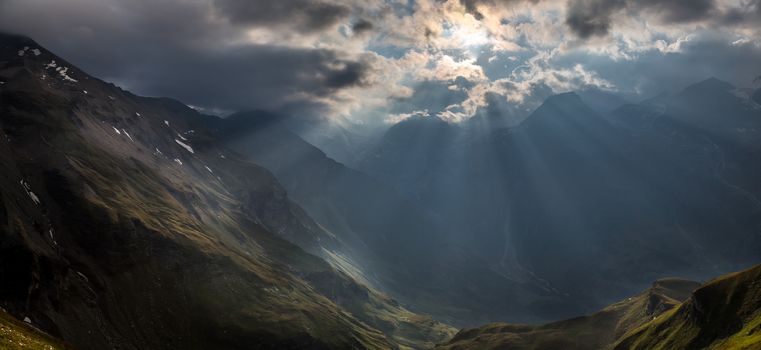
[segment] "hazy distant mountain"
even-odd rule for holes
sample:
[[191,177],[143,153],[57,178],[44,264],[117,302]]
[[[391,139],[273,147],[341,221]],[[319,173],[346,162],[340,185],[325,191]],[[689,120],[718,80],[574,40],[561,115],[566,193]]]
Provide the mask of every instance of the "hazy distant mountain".
[[226,119],[220,138],[232,148],[272,171],[286,187],[293,198],[307,209],[310,215],[349,246],[355,248],[353,252],[367,265],[391,263],[411,274],[427,260],[433,252],[440,250],[436,245],[446,243],[440,239],[441,231],[430,223],[426,215],[414,202],[398,194],[392,189],[360,172],[351,169],[329,158],[321,151],[279,124],[265,121],[269,115],[261,112],[237,113]]
[[[534,288],[533,298],[514,299],[536,317],[555,318],[585,312],[665,274],[676,274],[698,278],[724,272],[758,260],[761,256],[761,240],[756,231],[761,224],[759,175],[756,124],[761,118],[757,106],[729,85],[712,79],[689,87],[677,94],[667,95],[637,105],[627,104],[604,116],[588,106],[578,95],[571,93],[551,97],[517,127],[495,129],[486,135],[472,134],[466,129],[442,126],[429,137],[398,139],[392,135],[416,135],[418,125],[400,123],[381,140],[376,151],[366,158],[361,169],[414,196],[455,232],[454,243],[483,257],[482,263],[506,278]],[[501,318],[522,321],[520,313],[509,313]],[[425,150],[427,157],[416,157],[415,149]],[[711,104],[720,104],[722,113]]]
[[400,190],[414,197],[418,197],[433,185],[428,182],[447,170],[439,167],[449,155],[448,150],[454,147],[458,140],[460,128],[435,117],[412,117],[393,126],[385,133],[376,146],[372,148],[365,159],[358,164],[359,169],[386,181]]
[[220,119],[202,115],[174,100],[139,97],[91,77],[26,38],[4,35],[0,36],[0,165],[0,290],[0,306],[14,316],[81,349],[121,348],[126,349],[171,348],[195,349],[372,348],[426,347],[448,338],[451,328],[410,312],[391,299],[352,279],[352,266],[333,253],[342,244],[293,203],[273,175],[216,143]]
[[632,103],[625,98],[617,94],[599,89],[594,87],[588,87],[575,92],[588,106],[598,113],[603,114],[608,113],[623,105]]
[[[431,314],[442,320],[456,324],[475,324],[502,315],[511,313],[526,315],[528,310],[520,309],[517,295],[530,294],[514,282],[503,278],[481,262],[478,254],[468,254],[450,242],[451,228],[444,222],[436,218],[412,196],[401,195],[392,187],[328,158],[325,154],[276,122],[277,116],[261,112],[248,112],[233,115],[225,121],[221,137],[232,148],[271,170],[285,186],[292,198],[306,209],[310,216],[334,235],[346,248],[343,253],[347,260],[355,262],[361,278],[392,294],[411,309]],[[414,134],[396,135],[391,131],[388,136],[400,142],[414,142]],[[420,150],[418,161],[422,161],[427,153]],[[473,287],[478,288],[479,293],[474,296]]]

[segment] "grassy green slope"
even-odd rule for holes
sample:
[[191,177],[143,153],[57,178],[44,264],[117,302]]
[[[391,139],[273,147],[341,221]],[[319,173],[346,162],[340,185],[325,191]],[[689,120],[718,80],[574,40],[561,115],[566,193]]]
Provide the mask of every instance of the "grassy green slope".
[[701,286],[694,282],[676,279],[666,279],[655,282],[651,288],[645,292],[612,305],[594,314],[539,326],[496,324],[461,331],[447,344],[440,346],[441,349],[508,349],[513,350],[530,349],[535,350],[548,349],[581,350],[604,349],[627,350],[681,350],[685,349],[738,350],[761,350],[761,264],[747,270],[726,275],[713,280]]
[[451,342],[440,348],[453,350],[458,349],[564,349],[571,350],[602,349],[613,343],[616,339],[630,330],[645,323],[679,304],[680,301],[686,299],[691,291],[698,287],[699,283],[677,279],[664,279],[655,282],[651,288],[636,296],[614,304],[594,314],[539,326],[503,324],[493,324],[473,329],[463,330],[454,337]]
[[685,302],[678,308],[632,331],[616,344],[614,349],[761,349],[761,265],[750,269],[720,277],[706,284],[694,292],[691,298]]
[[61,341],[41,332],[30,326],[22,322],[17,320],[5,312],[0,309],[0,349],[7,350],[59,350],[72,349]]

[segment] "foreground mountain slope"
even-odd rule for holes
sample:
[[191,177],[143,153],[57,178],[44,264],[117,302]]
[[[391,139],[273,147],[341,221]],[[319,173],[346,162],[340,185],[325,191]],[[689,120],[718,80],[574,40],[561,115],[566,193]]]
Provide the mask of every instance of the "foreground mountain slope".
[[505,324],[501,323],[461,331],[447,344],[439,347],[443,349],[532,349],[537,350],[566,349],[591,350],[607,348],[628,331],[645,323],[676,306],[682,301],[688,298],[691,292],[700,285],[696,282],[676,279],[664,279],[654,282],[651,288],[637,295],[613,304],[594,314],[538,326]]
[[647,291],[609,306],[600,311],[590,315],[538,326],[503,324],[492,324],[477,328],[462,330],[448,343],[440,346],[441,349],[535,349],[577,349],[581,350],[608,349],[761,349],[761,265],[747,270],[723,276],[702,285],[696,282],[676,279],[657,280]]
[[12,350],[20,349],[35,350],[60,350],[69,349],[71,348],[59,340],[52,337],[16,319],[9,315],[4,311],[0,309],[0,348]]
[[750,269],[717,278],[696,290],[689,299],[677,308],[650,322],[632,331],[615,345],[616,349],[761,349],[761,265]]
[[0,278],[8,283],[0,285],[0,304],[13,315],[27,315],[34,325],[83,349],[120,348],[371,348],[424,347],[448,338],[450,329],[428,318],[410,313],[391,300],[358,283],[320,259],[301,250],[320,251],[337,243],[290,200],[275,179],[264,169],[238,158],[233,152],[214,146],[213,117],[202,116],[174,100],[141,98],[90,77],[23,37],[0,36],[0,124],[4,136],[0,139],[0,225]]

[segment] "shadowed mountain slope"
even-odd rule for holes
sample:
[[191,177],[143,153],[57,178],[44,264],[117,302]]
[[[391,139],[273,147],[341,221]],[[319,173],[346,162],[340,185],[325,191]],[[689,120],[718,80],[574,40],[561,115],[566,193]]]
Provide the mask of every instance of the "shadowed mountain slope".
[[317,256],[326,250],[337,249],[341,244],[290,200],[275,178],[266,170],[215,144],[217,118],[202,115],[173,100],[138,97],[91,77],[25,38],[0,35],[0,166],[0,279],[0,304],[13,315],[26,315],[33,325],[80,348],[168,349],[245,348],[277,349],[392,348],[424,348],[449,337],[449,327],[407,311],[391,299],[350,278],[351,269],[338,270]]
[[[514,302],[502,296],[515,294],[520,288],[479,263],[477,254],[466,254],[449,242],[451,228],[436,218],[413,197],[401,195],[396,189],[329,158],[321,151],[280,125],[280,116],[259,112],[246,112],[232,115],[219,127],[221,136],[228,146],[272,171],[284,185],[293,199],[306,209],[310,216],[336,236],[345,248],[341,252],[346,259],[355,263],[362,278],[390,293],[408,308],[425,313],[454,324],[484,319],[482,315],[495,308],[502,310],[509,309]],[[472,286],[491,285],[488,293],[474,293]]]

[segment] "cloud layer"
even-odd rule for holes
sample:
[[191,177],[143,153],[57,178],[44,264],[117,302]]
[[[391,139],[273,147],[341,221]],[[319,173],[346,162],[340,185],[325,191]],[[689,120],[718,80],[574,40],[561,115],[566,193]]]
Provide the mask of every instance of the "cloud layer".
[[479,114],[520,119],[549,94],[592,87],[633,98],[642,98],[711,76],[748,86],[761,71],[761,0],[347,0],[66,0],[0,0],[0,29],[28,35],[89,72],[142,94],[169,96],[210,111],[262,109],[367,123],[383,123],[417,115],[435,115],[458,122]]

